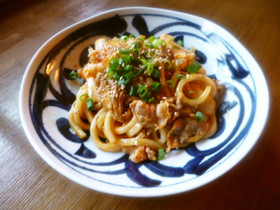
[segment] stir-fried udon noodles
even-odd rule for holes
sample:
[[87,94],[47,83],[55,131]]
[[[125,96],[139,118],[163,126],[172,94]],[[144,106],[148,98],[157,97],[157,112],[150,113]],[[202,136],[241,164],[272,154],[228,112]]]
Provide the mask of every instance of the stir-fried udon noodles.
[[136,163],[146,160],[158,160],[163,159],[166,153],[175,148],[182,148],[193,142],[210,137],[217,131],[216,113],[217,105],[224,88],[214,80],[206,76],[206,72],[202,65],[196,61],[195,49],[184,49],[181,43],[175,42],[172,36],[163,33],[160,38],[140,36],[136,38],[132,36],[123,36],[109,40],[102,38],[97,39],[93,48],[89,46],[89,61],[85,66],[75,72],[71,72],[70,76],[73,80],[77,76],[86,80],[80,88],[69,113],[69,122],[74,132],[82,139],[87,135],[85,131],[89,131],[90,137],[101,150],[110,152],[119,151],[129,154],[129,158]]

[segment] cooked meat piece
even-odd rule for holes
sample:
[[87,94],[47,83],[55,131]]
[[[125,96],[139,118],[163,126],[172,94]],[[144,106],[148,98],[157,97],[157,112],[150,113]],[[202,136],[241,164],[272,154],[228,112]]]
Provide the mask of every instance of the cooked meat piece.
[[148,147],[143,146],[139,146],[139,147],[132,148],[124,150],[122,151],[129,154],[130,154],[129,159],[134,162],[137,163],[139,163],[143,161],[148,159],[151,160],[155,161],[157,159],[156,156],[156,152],[155,150]]
[[163,128],[171,117],[172,116],[172,112],[169,108],[169,103],[167,100],[163,100],[158,104],[150,104],[146,103],[141,100],[134,100],[130,105],[130,107],[133,113],[136,117],[139,123],[148,127],[152,126],[157,125],[157,129],[162,128]]
[[155,160],[153,161],[157,160],[156,153],[156,151],[155,150],[148,147],[146,147],[145,151],[147,155],[149,160]]
[[184,118],[180,118],[175,120],[171,129],[168,133],[167,136],[168,141],[171,147],[171,148],[175,148],[181,143],[182,143],[187,140],[187,139],[196,135],[203,135],[206,131],[208,128],[208,124],[206,123],[201,123],[194,119],[190,117],[186,117]]
[[165,126],[170,118],[171,118],[172,114],[170,109],[169,108],[169,104],[167,100],[163,100],[157,105],[156,110],[157,122],[157,126],[158,124],[157,129],[159,129],[165,127]]
[[113,80],[108,80],[104,74],[98,73],[94,81],[95,90],[91,91],[95,96],[97,102],[102,103],[102,106],[109,110],[112,110],[113,116],[114,119],[123,122],[129,118],[131,113],[129,109],[128,108],[128,103],[127,97],[125,93],[125,89],[124,86],[122,86],[118,85],[117,81]]
[[156,109],[156,105],[154,104],[150,104],[146,103],[141,100],[134,100],[130,105],[132,112],[137,119],[137,121],[143,125],[156,124],[157,122]]
[[134,162],[137,163],[141,162],[147,159],[147,153],[145,152],[145,148],[144,146],[140,146],[134,149],[132,153],[130,153],[129,159]]

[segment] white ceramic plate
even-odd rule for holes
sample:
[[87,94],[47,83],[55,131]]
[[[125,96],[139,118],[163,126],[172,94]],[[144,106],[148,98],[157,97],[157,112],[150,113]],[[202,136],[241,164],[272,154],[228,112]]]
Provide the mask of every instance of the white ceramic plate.
[[[112,10],[102,13],[75,24],[54,35],[35,54],[28,66],[22,82],[20,94],[20,114],[24,130],[31,144],[41,157],[57,171],[74,181],[89,188],[106,193],[125,196],[142,197],[148,197],[168,195],[187,191],[203,185],[222,175],[239,162],[249,151],[256,142],[264,127],[268,115],[269,99],[267,85],[262,71],[250,53],[226,30],[212,22],[199,17],[180,12],[151,8],[133,7]],[[70,70],[76,69],[87,62],[87,47],[93,44],[95,39],[101,36],[115,37],[129,32],[135,36],[142,34],[147,36],[168,33],[183,41],[186,48],[196,47],[198,59],[205,68],[209,76],[216,78],[226,85],[226,98],[218,110],[219,129],[215,137],[190,145],[189,148],[171,151],[164,160],[157,162],[149,162],[137,165],[128,160],[126,155],[119,153],[109,153],[100,151],[90,139],[80,139],[71,133],[67,117],[70,106],[80,85],[66,78]]]

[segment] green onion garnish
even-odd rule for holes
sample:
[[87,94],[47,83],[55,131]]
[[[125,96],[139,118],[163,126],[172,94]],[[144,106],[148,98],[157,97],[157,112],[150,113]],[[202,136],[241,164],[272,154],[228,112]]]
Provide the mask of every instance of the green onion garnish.
[[86,102],[89,97],[88,94],[83,94],[79,97],[80,99],[80,100],[85,102],[85,100]]
[[165,60],[164,63],[164,68],[168,70],[172,68],[172,64],[169,60]]
[[119,40],[121,41],[125,41],[128,40],[128,37],[124,35],[122,36],[121,36]]
[[176,78],[179,79],[184,79],[185,77],[185,75],[181,74],[176,75]]
[[159,92],[161,90],[162,86],[163,85],[158,82],[153,82],[151,85],[151,87],[152,91],[157,92]]
[[109,68],[112,70],[116,70],[118,68],[119,64],[119,60],[116,58],[114,57],[110,59],[109,62]]
[[175,82],[172,80],[168,80],[167,79],[166,84],[169,88],[171,88],[175,87]]
[[136,49],[140,49],[141,45],[141,43],[140,42],[136,42],[135,41],[134,46]]
[[134,75],[135,75],[133,71],[127,71],[127,72],[122,75],[125,77],[125,78],[130,80],[133,79]]
[[153,48],[153,44],[151,43],[147,43],[146,42],[145,47],[149,48]]
[[165,151],[164,148],[159,148],[161,149],[158,149],[157,159],[160,160],[164,159],[165,155]]
[[133,68],[133,66],[128,64],[128,66],[127,64],[124,68],[125,71],[131,71]]
[[156,55],[155,54],[153,51],[148,51],[145,56],[147,59],[152,58]]
[[184,42],[182,40],[178,40],[177,43],[179,45],[183,47],[184,47]]
[[192,74],[197,72],[201,67],[201,64],[195,61],[196,62],[193,62],[188,66],[187,71]]
[[137,92],[139,96],[144,102],[149,103],[153,101],[154,99],[154,97],[151,97],[151,94],[146,86],[142,85],[138,88]]
[[140,60],[142,64],[142,65],[146,65],[148,62],[146,59],[142,58]]
[[107,78],[112,79],[113,77],[114,71],[109,69],[107,73]]
[[150,103],[156,99],[153,97],[152,97],[146,102],[149,103]]
[[69,74],[68,79],[70,80],[74,80],[78,78],[78,74],[76,70],[72,70]]
[[131,57],[128,55],[124,55],[120,57],[119,61],[119,65],[122,65],[124,63],[125,64],[129,64],[131,60]]
[[120,55],[127,55],[130,51],[130,49],[120,49],[119,52]]
[[92,99],[89,99],[85,102],[87,102],[87,107],[89,111],[93,111],[94,109],[94,104]]
[[205,116],[202,112],[198,111],[195,113],[195,119],[200,122],[202,123],[205,119]]
[[132,85],[130,89],[129,95],[132,97],[134,97],[136,95],[138,87],[137,89],[137,87]]
[[154,39],[152,43],[155,48],[160,48],[162,46],[166,46],[166,44],[163,40],[159,39]]
[[153,72],[154,68],[154,64],[152,63],[148,63],[148,65],[146,71],[147,75],[149,75],[150,76]]
[[137,39],[143,42],[145,41],[143,38],[139,37]]
[[157,38],[153,35],[149,37],[148,40],[150,43],[153,42],[154,38],[155,39]]
[[152,73],[152,77],[156,79],[159,79],[160,77],[160,70],[159,70],[155,68],[154,67],[154,71]]
[[90,96],[87,94],[83,94],[79,97],[80,99],[80,100],[87,103],[87,107],[89,111],[93,111],[94,109],[94,104],[92,99],[88,97]]
[[132,53],[132,57],[133,59],[137,59],[140,55],[140,50],[138,49],[134,49]]
[[140,87],[139,85],[138,91],[137,91],[140,97],[142,98],[148,95],[149,93],[149,91],[147,87],[143,85],[141,85]]
[[118,79],[118,84],[121,85],[126,85],[130,83],[131,81],[131,80],[126,78],[122,76],[121,76],[119,80]]
[[194,94],[195,94],[195,91],[189,91],[188,93],[189,95]]
[[120,79],[120,75],[119,77],[118,71],[115,71],[112,76],[112,79],[117,80],[119,80]]

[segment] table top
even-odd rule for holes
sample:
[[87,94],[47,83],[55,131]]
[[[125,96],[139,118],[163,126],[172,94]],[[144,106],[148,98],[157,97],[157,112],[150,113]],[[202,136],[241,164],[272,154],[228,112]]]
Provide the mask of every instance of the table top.
[[[0,88],[1,92],[0,97],[0,197],[1,209],[34,208],[43,208],[66,209],[70,208],[89,209],[151,209],[226,209],[279,209],[280,183],[280,146],[279,142],[280,136],[278,120],[280,113],[280,90],[278,86],[280,75],[280,15],[280,2],[273,0],[249,0],[245,1],[239,0],[226,1],[222,0],[200,0],[180,1],[168,0],[162,1],[150,0],[144,1],[136,0],[132,1],[124,0],[120,1],[108,0],[99,1],[95,0],[43,0],[39,1],[1,0],[0,5]],[[236,166],[220,178],[200,188],[184,193],[171,196],[155,198],[132,198],[103,194],[76,184],[59,173],[49,166],[33,149],[24,133],[19,116],[18,99],[20,85],[26,68],[31,58],[41,45],[54,34],[66,27],[89,16],[114,8],[127,6],[144,6],[165,8],[197,15],[213,21],[227,29],[250,51],[262,68],[268,82],[270,95],[270,112],[264,132],[257,143],[245,158]]]

